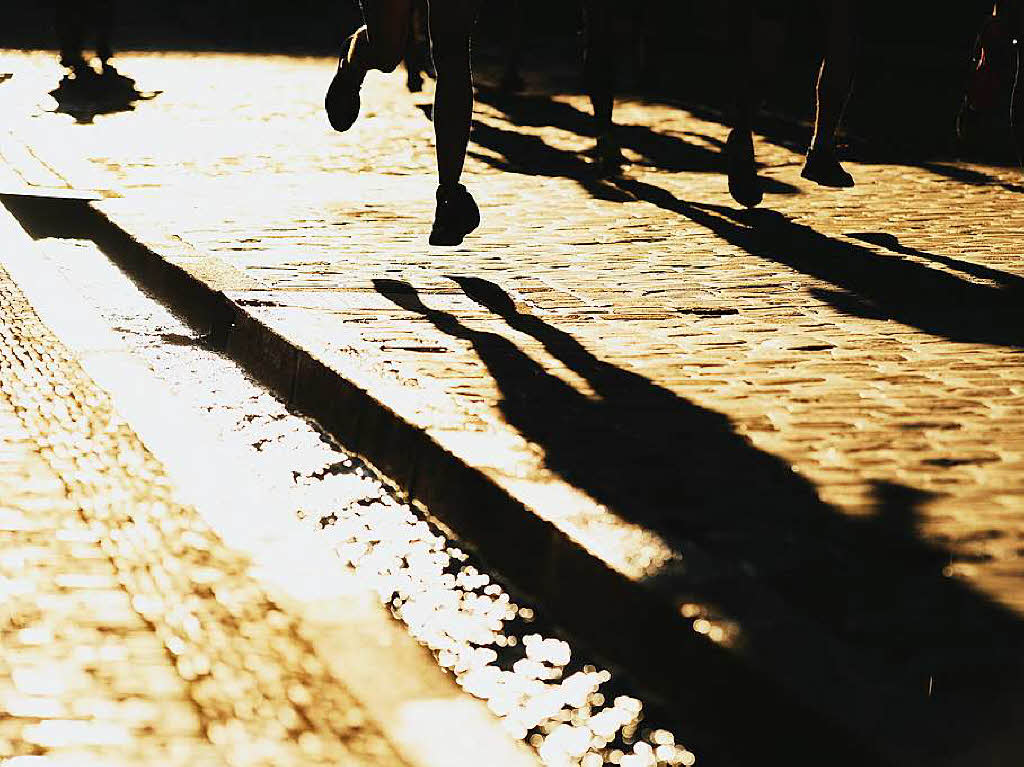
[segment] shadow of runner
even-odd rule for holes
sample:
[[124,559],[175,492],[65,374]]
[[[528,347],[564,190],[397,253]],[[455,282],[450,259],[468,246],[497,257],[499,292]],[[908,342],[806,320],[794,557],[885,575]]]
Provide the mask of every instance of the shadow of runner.
[[[786,462],[760,449],[735,432],[726,416],[693,403],[639,375],[599,359],[569,334],[519,309],[499,286],[477,277],[452,277],[470,298],[500,317],[511,328],[538,340],[546,351],[586,381],[597,395],[591,398],[550,373],[503,335],[473,329],[452,313],[428,308],[408,283],[382,279],[373,281],[378,292],[403,309],[419,314],[441,332],[469,343],[500,389],[500,409],[508,424],[545,452],[545,466],[619,515],[677,540],[693,542],[715,557],[735,564],[855,652],[879,682],[877,705],[885,709],[906,698],[929,702],[927,708],[894,711],[892,728],[901,747],[936,765],[951,764],[965,755],[1022,753],[1024,737],[1013,724],[1022,711],[1024,628],[1019,617],[958,581],[942,576],[951,553],[920,539],[915,530],[917,508],[928,495],[897,484],[878,484],[876,513],[868,518],[851,518],[820,500],[812,484],[793,472]],[[788,628],[778,623],[742,627],[751,646],[776,644]],[[730,609],[729,594],[695,594]],[[929,684],[943,691],[928,701]]]
[[78,124],[91,124],[98,115],[112,114],[134,110],[137,102],[155,98],[160,92],[142,92],[137,89],[135,80],[120,73],[108,64],[101,74],[89,67],[64,75],[55,89],[49,92],[57,103],[56,112],[71,115]]
[[[975,267],[975,274],[1000,283],[996,287],[969,281],[956,275],[912,261],[882,254],[863,246],[829,237],[769,209],[737,210],[723,206],[682,200],[660,187],[633,179],[616,179],[616,184],[636,197],[694,221],[745,252],[786,266],[835,286],[838,290],[812,288],[811,293],[843,313],[864,317],[895,320],[935,336],[958,342],[984,343],[1017,348],[1024,346],[1024,283],[1013,275],[982,267]],[[893,252],[923,256],[971,274],[964,262],[906,249]],[[871,235],[865,241],[877,243],[879,235]]]

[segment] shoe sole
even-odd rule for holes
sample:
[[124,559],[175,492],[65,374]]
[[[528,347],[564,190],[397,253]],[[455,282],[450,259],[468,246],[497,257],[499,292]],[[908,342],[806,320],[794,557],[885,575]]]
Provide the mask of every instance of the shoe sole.
[[812,181],[820,186],[837,189],[850,188],[856,186],[853,179],[848,180],[836,181],[823,177],[819,176],[805,168],[800,174],[802,178]]

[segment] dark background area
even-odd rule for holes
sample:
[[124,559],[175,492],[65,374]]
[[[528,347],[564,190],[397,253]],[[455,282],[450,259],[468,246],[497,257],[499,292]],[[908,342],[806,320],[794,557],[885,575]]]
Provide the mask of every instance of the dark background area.
[[[991,0],[964,0],[948,4],[925,0],[860,0],[861,42],[857,80],[846,121],[854,149],[883,159],[892,155],[960,155],[1010,160],[1009,146],[1001,147],[1002,135],[987,135],[970,147],[955,143],[953,125],[963,89],[975,34],[991,6]],[[334,53],[342,36],[359,22],[356,0],[213,0],[153,0],[143,3],[119,1],[114,49],[222,50],[297,53]],[[616,6],[623,9],[621,92],[722,108],[725,102],[724,2],[685,0],[649,0]],[[523,68],[528,84],[578,89],[580,7],[577,1],[522,0],[525,17]],[[820,38],[813,0],[793,0],[785,6],[788,19],[777,66],[765,87],[766,109],[791,121],[798,142],[813,108],[813,79]],[[0,46],[53,48],[53,0],[40,3],[21,3],[5,10],[0,28]],[[508,21],[506,0],[482,1],[475,46],[476,65],[482,83],[495,80],[500,69],[501,40]],[[660,82],[637,83],[644,25],[659,65]]]

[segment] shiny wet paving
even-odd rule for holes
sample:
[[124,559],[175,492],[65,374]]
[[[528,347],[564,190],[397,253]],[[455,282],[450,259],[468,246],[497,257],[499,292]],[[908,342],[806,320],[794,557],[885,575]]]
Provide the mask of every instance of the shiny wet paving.
[[[131,354],[141,360],[172,393],[177,406],[198,413],[220,440],[216,453],[238,463],[225,477],[245,476],[252,485],[239,498],[269,498],[251,513],[289,515],[300,520],[337,554],[337,573],[322,572],[323,579],[348,577],[377,593],[380,599],[468,693],[484,701],[510,735],[531,744],[544,764],[593,766],[607,764],[643,767],[695,764],[696,756],[649,713],[641,698],[622,677],[593,662],[449,536],[394,495],[369,468],[326,438],[312,423],[292,413],[153,300],[140,292],[89,242],[54,239],[36,243],[48,272],[66,282]],[[186,637],[171,630],[162,642],[176,659],[176,675],[201,687],[220,661],[204,652],[190,653]],[[253,604],[214,584],[217,599],[246,612],[245,619],[275,625],[275,609]],[[163,566],[196,583],[212,577],[216,568],[204,556],[203,563],[165,559]],[[138,592],[130,601],[158,631],[168,622],[158,605],[168,603]],[[214,541],[198,546],[201,522],[195,521],[185,530],[168,532],[168,546],[178,534],[200,551],[218,550]],[[337,710],[359,710],[352,704],[325,705],[316,715],[337,724]],[[279,661],[259,651],[264,660],[259,674],[277,674]],[[327,702],[334,694],[305,682],[313,701]],[[292,757],[279,752],[273,764],[315,763]],[[229,622],[217,635],[230,646],[233,631]],[[216,744],[222,730],[206,727],[207,737]],[[210,449],[200,441],[185,448],[201,453]],[[219,710],[244,701],[223,698]],[[63,476],[73,476],[76,467],[60,465]],[[150,486],[144,481],[135,490],[145,494]],[[248,737],[240,729],[229,742]],[[199,616],[199,625],[217,623]],[[167,527],[155,519],[147,526]],[[334,759],[326,745],[323,758]],[[131,516],[134,502],[123,508]],[[224,737],[236,726],[232,719]]]

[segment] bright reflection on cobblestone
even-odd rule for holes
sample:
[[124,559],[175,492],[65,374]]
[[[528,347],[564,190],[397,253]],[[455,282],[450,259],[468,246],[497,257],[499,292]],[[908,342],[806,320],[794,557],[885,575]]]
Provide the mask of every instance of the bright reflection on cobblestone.
[[[603,691],[611,680],[610,672],[575,662],[569,643],[531,630],[535,619],[533,609],[516,604],[507,592],[472,564],[468,555],[436,533],[408,507],[379,493],[343,507],[318,520],[342,561],[375,587],[378,594],[417,639],[431,649],[440,664],[453,673],[462,688],[486,702],[512,736],[529,741],[546,765],[592,767],[607,764],[635,767],[694,764],[697,759],[666,730],[644,729],[642,701],[623,694],[608,699]],[[376,483],[356,464],[348,472],[329,479],[347,497],[362,495]]]
[[[666,730],[647,728],[642,701],[625,693],[608,672],[575,657],[569,643],[545,633],[533,608],[519,604],[462,550],[434,530],[408,506],[396,500],[369,470],[322,437],[312,424],[288,412],[281,403],[246,378],[233,364],[199,344],[183,345],[179,340],[195,338],[187,327],[129,285],[104,259],[90,258],[87,251],[58,262],[134,352],[142,356],[176,395],[196,408],[225,441],[246,446],[253,480],[328,538],[344,565],[353,568],[361,581],[371,584],[383,601],[469,693],[485,701],[511,734],[533,745],[543,762],[551,767],[618,765],[622,767],[656,767],[694,764],[697,759]],[[185,676],[219,672],[202,666],[205,659],[194,655],[178,670]],[[325,747],[308,731],[298,745],[312,756]],[[285,691],[293,704],[304,707],[309,691],[297,685]],[[244,595],[218,591],[217,600],[226,607],[245,603]],[[214,730],[212,737],[232,739],[230,730]],[[204,581],[201,569],[189,571],[193,582]],[[279,724],[288,729],[287,711]]]

